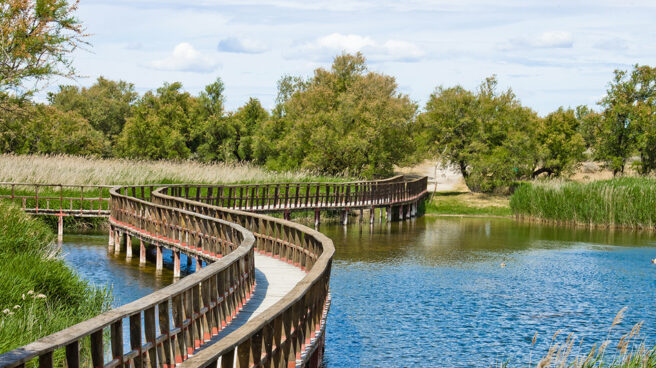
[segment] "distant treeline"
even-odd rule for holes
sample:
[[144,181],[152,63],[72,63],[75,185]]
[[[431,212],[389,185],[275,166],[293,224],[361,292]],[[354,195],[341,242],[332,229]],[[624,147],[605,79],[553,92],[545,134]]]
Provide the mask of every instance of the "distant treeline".
[[636,65],[632,71],[616,71],[606,95],[600,102],[601,113],[587,107],[561,108],[545,117],[522,105],[511,90],[499,91],[495,77],[487,78],[475,92],[459,87],[437,87],[421,112],[417,103],[398,91],[396,78],[367,70],[365,58],[360,53],[336,56],[330,69],[318,68],[311,77],[285,76],[279,80],[276,106],[269,112],[254,97],[234,112],[224,109],[224,84],[218,78],[196,97],[184,91],[180,83],[166,84],[139,97],[131,83],[100,78],[90,87],[60,86],[58,91],[48,95],[49,105],[16,100],[13,108],[5,108],[0,117],[0,148],[2,152],[88,155],[145,159],[193,159],[201,161],[250,162],[275,170],[306,169],[325,174],[345,174],[367,178],[391,175],[394,165],[411,163],[427,157],[438,157],[459,168],[471,189],[477,191],[505,191],[516,181],[529,179],[541,174],[558,176],[571,171],[585,158],[584,152],[591,153],[592,158],[604,161],[616,173],[623,173],[629,157],[637,154],[641,158],[636,169],[644,175],[656,169],[655,68]]

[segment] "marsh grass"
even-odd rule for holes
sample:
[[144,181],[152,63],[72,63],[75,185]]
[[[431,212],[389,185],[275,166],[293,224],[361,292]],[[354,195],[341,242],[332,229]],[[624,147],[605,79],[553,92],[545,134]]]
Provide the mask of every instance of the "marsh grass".
[[656,178],[618,178],[614,179],[584,183],[556,181],[527,183],[519,186],[513,194],[509,203],[513,213],[517,217],[562,223],[591,226],[620,227],[639,229],[653,229],[656,224]]
[[347,178],[322,176],[303,171],[291,172],[273,172],[253,165],[236,163],[232,164],[223,163],[205,164],[194,161],[158,161],[88,158],[75,156],[58,155],[53,156],[0,154],[0,182],[15,182],[53,184],[87,184],[104,185],[127,184],[137,185],[148,184],[197,183],[211,184],[222,183],[294,182],[318,181],[325,182],[349,180]]
[[[595,345],[587,352],[582,351],[583,339],[577,339],[571,332],[563,342],[556,342],[561,330],[557,331],[551,338],[551,343],[547,354],[539,360],[536,365],[529,361],[529,367],[546,368],[650,368],[656,367],[656,347],[648,348],[640,335],[640,330],[642,326],[642,322],[635,324],[632,329],[621,336],[616,343],[611,337],[617,326],[622,323],[626,307],[618,312],[607,332],[606,338],[600,343]],[[531,347],[535,346],[537,339],[537,332],[532,341]]]
[[[3,353],[92,317],[109,308],[111,300],[110,294],[107,290],[95,288],[79,278],[61,259],[60,248],[53,242],[54,236],[51,230],[39,219],[30,217],[15,206],[0,201],[0,297],[0,353]],[[54,357],[61,365],[64,352],[58,351]]]

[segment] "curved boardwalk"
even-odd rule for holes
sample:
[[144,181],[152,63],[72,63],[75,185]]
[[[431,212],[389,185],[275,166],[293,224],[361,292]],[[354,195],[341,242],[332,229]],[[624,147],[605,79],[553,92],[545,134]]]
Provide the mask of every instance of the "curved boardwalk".
[[[180,276],[180,254],[208,263],[205,267],[169,286],[142,298],[0,356],[0,367],[21,367],[36,357],[40,367],[51,367],[63,359],[70,368],[86,365],[97,367],[260,367],[297,366],[318,367],[322,360],[326,317],[330,305],[329,280],[334,249],[332,241],[317,231],[288,220],[290,211],[314,210],[317,225],[320,210],[342,209],[345,222],[351,209],[370,209],[372,222],[375,207],[386,207],[388,218],[404,219],[416,215],[418,204],[426,194],[426,178],[410,179],[395,177],[379,181],[344,183],[297,183],[225,186],[200,185],[136,186],[112,187],[109,199],[102,196],[107,187],[80,188],[94,193],[86,197],[64,197],[64,185],[50,185],[59,189],[60,195],[39,195],[39,189],[47,185],[0,183],[0,187],[10,187],[10,194],[0,197],[19,202],[27,213],[60,216],[60,227],[64,216],[110,216],[110,241],[108,251],[119,252],[125,249],[127,257],[132,257],[134,240],[138,240],[140,261],[145,262],[146,247],[156,247],[156,267],[162,268],[162,248],[173,251],[174,275]],[[255,213],[283,211],[285,219]],[[124,337],[123,326],[129,327]]]

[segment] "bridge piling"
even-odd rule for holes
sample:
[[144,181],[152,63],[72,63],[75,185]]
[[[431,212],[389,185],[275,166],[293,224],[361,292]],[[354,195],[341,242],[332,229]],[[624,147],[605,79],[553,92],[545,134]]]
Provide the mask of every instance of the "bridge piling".
[[63,214],[59,214],[58,217],[58,243],[60,243],[60,245],[63,241]]
[[108,250],[108,252],[111,252],[114,246],[113,241],[114,243],[114,230],[112,226],[110,224],[109,231]]
[[142,266],[146,264],[146,247],[143,240],[141,238],[140,241],[140,266]]
[[158,244],[156,244],[156,269],[157,271],[161,271],[163,268],[163,263],[162,246]]
[[128,234],[126,234],[126,260],[130,260],[132,257],[132,240],[130,235]]
[[122,238],[122,234],[121,232],[117,230],[115,234],[114,243],[114,254],[119,254],[120,252],[121,242]]
[[175,250],[172,250],[173,255],[174,267],[173,271],[174,275],[173,274],[174,278],[179,278],[181,274],[181,270],[180,272],[181,267],[180,256],[180,252]]
[[319,209],[315,209],[315,219],[314,224],[315,228],[318,228],[320,224],[320,211]]
[[375,207],[372,206],[370,209],[370,224],[374,224],[375,218]]

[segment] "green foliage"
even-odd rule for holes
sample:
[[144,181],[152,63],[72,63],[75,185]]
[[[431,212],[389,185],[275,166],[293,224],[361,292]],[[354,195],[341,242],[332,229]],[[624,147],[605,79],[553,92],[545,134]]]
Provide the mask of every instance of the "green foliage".
[[510,205],[514,214],[531,218],[587,225],[618,226],[653,229],[656,224],[656,179],[646,178],[619,178],[610,180],[593,182],[585,184],[572,182],[526,183],[519,186],[512,195]]
[[575,111],[571,109],[565,110],[561,107],[556,111],[551,113],[541,120],[537,128],[537,141],[539,149],[538,156],[542,168],[534,173],[534,177],[540,170],[559,177],[563,171],[572,171],[584,158],[583,153],[586,148],[585,141],[579,131],[579,120],[576,118]]
[[59,86],[59,91],[55,93],[49,93],[48,98],[51,105],[62,111],[72,111],[76,112],[87,120],[93,128],[101,132],[109,139],[115,139],[123,129],[126,120],[131,114],[131,108],[138,96],[134,89],[133,84],[122,81],[112,81],[99,76],[95,84],[88,88],[79,88],[75,86]]
[[[393,77],[367,71],[364,57],[359,53],[355,55],[344,54],[336,57],[330,70],[317,69],[311,79],[305,82],[288,77],[279,82],[279,99],[282,103],[274,117],[275,122],[266,126],[255,140],[254,156],[262,161],[262,152],[271,153],[266,158],[267,166],[278,169],[293,169],[300,168],[332,174],[345,172],[365,177],[381,176],[390,174],[394,164],[399,162],[411,149],[410,130],[417,106],[406,96],[399,93],[397,84]],[[273,143],[267,147],[262,146],[267,140]]]
[[172,84],[166,83],[156,90],[156,94],[149,91],[135,104],[131,117],[127,119],[125,126],[117,142],[117,152],[120,157],[158,159],[187,159],[195,148],[192,143],[192,131],[197,123],[198,109],[198,101],[187,92],[183,92],[181,83],[177,82]]
[[0,201],[0,296],[0,354],[13,349],[92,317],[108,309],[111,298],[105,290],[93,288],[83,281],[58,257],[59,249],[52,241],[54,237],[51,231],[40,220],[29,217],[18,208]]
[[35,153],[85,155],[101,155],[109,151],[109,147],[102,134],[94,129],[85,119],[74,112],[63,112],[55,108],[45,105],[34,105],[22,103],[21,108],[0,118],[0,148],[3,153],[17,153],[22,154]]
[[501,93],[497,91],[497,80],[492,76],[482,83],[477,93],[472,93],[459,86],[451,88],[438,87],[429,99],[424,113],[419,116],[419,125],[417,139],[420,143],[420,151],[428,152],[457,167],[471,190],[485,192],[506,191],[513,181],[532,176],[536,159],[535,155],[536,149],[535,131],[538,118],[532,110],[522,107],[510,89]]
[[[5,0],[0,3],[0,108],[5,109],[5,103],[9,101],[11,92],[17,97],[28,96],[37,90],[38,83],[54,75],[72,77],[76,74],[69,56],[72,51],[85,44],[82,26],[74,14],[77,9],[78,1],[54,0]],[[24,86],[27,79],[33,87]]]
[[425,205],[425,214],[467,215],[488,216],[510,216],[512,213],[507,202],[507,197],[484,195],[485,197],[472,199],[476,194],[471,193],[449,192],[436,192]]
[[626,163],[629,157],[636,151],[640,152],[641,161],[640,170],[641,174],[647,174],[656,168],[656,114],[653,110],[656,106],[656,68],[636,65],[631,72],[616,70],[614,77],[605,96],[600,103],[604,110],[599,137],[597,141],[596,152],[597,157],[605,161],[614,174],[624,173]]

